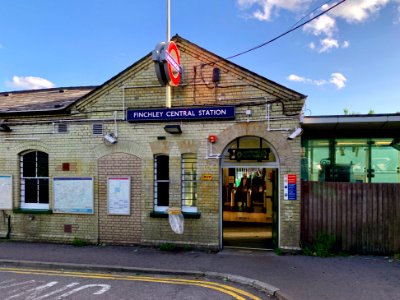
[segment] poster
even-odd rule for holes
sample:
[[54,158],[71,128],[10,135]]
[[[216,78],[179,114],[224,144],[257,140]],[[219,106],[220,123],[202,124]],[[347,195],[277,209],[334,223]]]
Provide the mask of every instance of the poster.
[[12,208],[12,176],[10,175],[0,175],[0,210],[11,210]]
[[108,214],[117,215],[130,215],[130,177],[108,177]]
[[284,176],[284,200],[297,200],[297,191],[296,178],[296,174],[288,174]]
[[94,212],[93,207],[93,177],[56,177],[53,178],[54,198],[54,207],[53,212],[58,213],[70,213],[91,214]]

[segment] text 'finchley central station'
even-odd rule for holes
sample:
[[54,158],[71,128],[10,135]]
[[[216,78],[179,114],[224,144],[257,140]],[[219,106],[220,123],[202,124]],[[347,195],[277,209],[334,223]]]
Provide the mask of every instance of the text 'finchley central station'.
[[160,109],[137,110],[129,109],[127,113],[127,119],[129,122],[142,121],[152,121],[185,120],[192,120],[215,119],[235,119],[235,106],[224,106],[222,107],[213,107],[191,108]]

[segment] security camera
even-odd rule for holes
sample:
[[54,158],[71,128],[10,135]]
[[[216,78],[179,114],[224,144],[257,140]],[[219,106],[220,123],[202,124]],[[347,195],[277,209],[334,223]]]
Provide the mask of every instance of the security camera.
[[113,144],[117,143],[117,138],[111,133],[107,134],[104,137],[105,140],[110,143]]
[[303,129],[301,128],[296,128],[288,137],[287,139],[290,140],[292,140],[303,133]]

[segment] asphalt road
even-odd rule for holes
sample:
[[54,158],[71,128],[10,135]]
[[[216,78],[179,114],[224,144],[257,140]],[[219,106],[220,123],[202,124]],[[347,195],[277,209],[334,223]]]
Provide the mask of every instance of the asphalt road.
[[271,298],[266,295],[266,293],[247,286],[205,278],[198,278],[129,274],[107,273],[59,270],[0,267],[0,299],[5,300],[18,300],[83,299],[87,300],[94,299],[102,300],[125,299],[161,299],[165,300],[190,299],[217,299],[226,300],[230,299],[245,300],[250,299],[254,300]]

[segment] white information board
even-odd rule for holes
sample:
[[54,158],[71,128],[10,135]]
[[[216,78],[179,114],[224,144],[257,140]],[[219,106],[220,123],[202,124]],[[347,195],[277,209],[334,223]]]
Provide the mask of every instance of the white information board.
[[93,207],[94,196],[93,195],[93,177],[53,177],[54,201],[54,207],[53,212],[58,213],[70,213],[91,214],[94,212]]
[[130,177],[124,176],[118,177],[117,175],[112,177],[108,177],[108,214],[113,215],[130,215]]
[[0,175],[0,210],[11,210],[12,208],[12,176],[10,175]]

